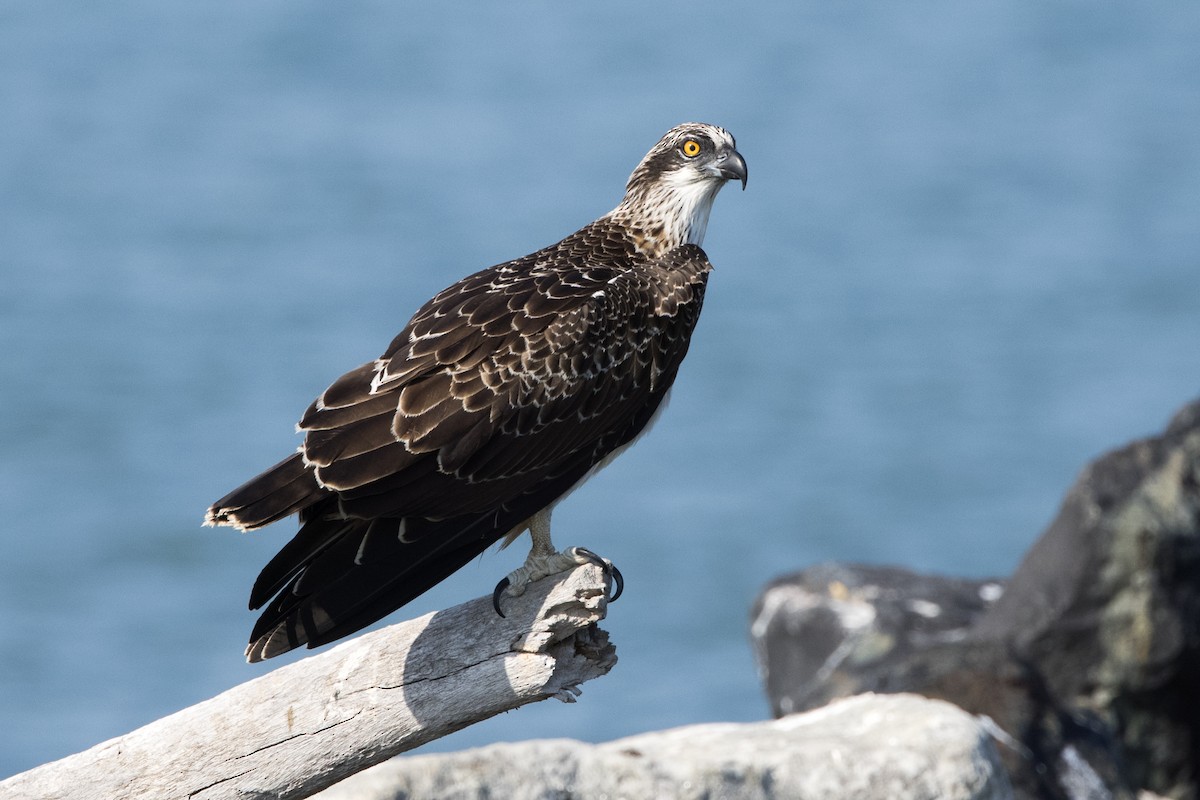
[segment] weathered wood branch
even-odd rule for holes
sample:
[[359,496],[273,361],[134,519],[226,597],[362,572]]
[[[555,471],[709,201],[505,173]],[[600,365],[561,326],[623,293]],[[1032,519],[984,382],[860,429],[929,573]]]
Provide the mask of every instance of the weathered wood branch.
[[362,769],[501,712],[551,697],[573,701],[580,683],[608,672],[617,659],[605,633],[594,626],[606,613],[608,581],[598,567],[588,565],[532,584],[522,597],[504,597],[505,619],[495,615],[490,596],[379,630],[284,667],[130,733],[0,782],[0,798],[186,798],[197,800],[306,797]]

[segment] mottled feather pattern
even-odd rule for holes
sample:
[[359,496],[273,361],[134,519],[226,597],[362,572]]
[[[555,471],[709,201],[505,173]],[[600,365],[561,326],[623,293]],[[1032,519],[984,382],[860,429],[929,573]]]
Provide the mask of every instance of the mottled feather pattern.
[[716,127],[689,123],[668,133],[633,172],[622,204],[608,214],[550,247],[470,275],[445,289],[421,307],[380,357],[341,376],[308,408],[297,427],[306,436],[299,452],[212,505],[206,521],[253,529],[297,512],[301,530],[265,567],[251,594],[251,608],[267,605],[252,634],[248,657],[256,661],[306,643],[313,647],[357,630],[414,598],[557,501],[638,436],[656,414],[679,369],[699,315],[711,266],[699,246],[713,196],[727,177],[693,167],[679,152],[687,138],[704,141],[707,152],[729,152],[745,170],[729,134]]
[[[394,444],[377,447],[382,462],[377,470],[331,470],[329,454],[335,450],[348,457],[368,452],[354,442],[357,432],[378,432],[382,423],[366,414],[392,411],[391,432],[407,453],[435,453],[459,444],[440,464],[443,470],[472,482],[508,479],[499,462],[483,457],[471,461],[460,439],[476,428],[512,437],[533,435],[558,422],[580,423],[602,413],[622,413],[618,401],[629,399],[644,387],[655,388],[662,374],[682,359],[662,352],[664,347],[687,339],[697,317],[709,266],[701,250],[692,244],[656,260],[638,252],[625,229],[603,219],[550,248],[471,276],[438,294],[415,315],[384,356],[338,380],[300,424],[309,433],[303,449],[323,485],[345,491],[390,473],[400,457]],[[537,443],[531,439],[517,471],[539,467]],[[360,417],[351,413],[346,402],[356,398],[371,409]],[[622,375],[618,382],[597,382],[601,374]],[[694,313],[678,315],[678,308],[694,304]],[[555,436],[554,449],[561,452],[564,442]],[[326,428],[331,415],[340,427]],[[381,396],[394,397],[390,404],[380,403]]]

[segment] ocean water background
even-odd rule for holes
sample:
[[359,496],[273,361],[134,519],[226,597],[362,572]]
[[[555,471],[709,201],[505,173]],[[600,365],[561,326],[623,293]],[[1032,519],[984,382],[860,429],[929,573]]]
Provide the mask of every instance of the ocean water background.
[[[567,736],[592,741],[695,722],[767,717],[747,641],[749,605],[767,579],[824,560],[860,561],[972,576],[1009,574],[1087,458],[1158,429],[1200,389],[1200,6],[1171,3],[770,2],[740,6],[672,2],[430,4],[44,1],[7,3],[0,11],[0,713],[0,777],[73,753],[278,667],[244,664],[248,590],[258,570],[293,532],[288,522],[249,536],[198,525],[208,503],[297,446],[291,426],[312,398],[342,372],[377,355],[420,302],[461,275],[553,242],[617,204],[627,173],[664,130],[689,118],[722,124],[734,133],[751,169],[748,191],[727,188],[716,202],[705,246],[716,267],[703,317],[668,410],[652,434],[555,512],[556,543],[589,545],[622,567],[628,590],[606,621],[621,661],[574,705],[539,703],[463,731],[428,748],[455,749],[503,740]],[[483,595],[525,555],[519,547],[480,558],[391,621]]]

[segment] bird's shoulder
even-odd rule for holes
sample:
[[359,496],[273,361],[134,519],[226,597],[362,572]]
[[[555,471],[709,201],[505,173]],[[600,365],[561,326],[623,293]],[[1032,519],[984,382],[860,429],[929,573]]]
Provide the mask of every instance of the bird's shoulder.
[[302,429],[351,421],[361,412],[349,406],[387,406],[401,392],[415,405],[434,404],[436,394],[444,391],[463,400],[465,406],[498,400],[520,405],[544,394],[550,383],[555,393],[570,393],[601,371],[646,352],[656,337],[687,338],[697,318],[711,264],[700,246],[686,244],[658,254],[639,249],[637,232],[603,218],[548,247],[469,275],[430,298],[415,314],[380,357],[342,376],[314,401],[299,424]]
[[477,366],[468,356],[490,346],[498,348],[537,341],[542,335],[555,334],[561,344],[564,331],[645,314],[672,315],[681,305],[702,299],[703,288],[712,267],[700,246],[683,245],[662,253],[642,251],[636,231],[602,218],[556,243],[522,257],[473,273],[444,289],[424,304],[394,339],[381,358],[397,368],[403,363],[422,367]]

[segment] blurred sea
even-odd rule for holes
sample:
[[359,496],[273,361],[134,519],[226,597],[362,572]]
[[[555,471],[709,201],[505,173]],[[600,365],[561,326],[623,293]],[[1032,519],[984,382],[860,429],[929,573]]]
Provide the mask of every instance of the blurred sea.
[[[292,422],[333,378],[378,354],[422,301],[455,278],[554,241],[616,205],[630,169],[669,126],[695,118],[732,130],[751,168],[748,191],[727,188],[717,200],[705,245],[715,266],[704,315],[669,409],[653,433],[556,511],[556,543],[589,545],[622,567],[628,590],[606,621],[621,662],[571,707],[543,702],[460,732],[430,749],[456,749],[500,740],[566,736],[595,741],[698,721],[762,719],[767,715],[747,642],[748,607],[767,579],[824,560],[862,561],[974,576],[1009,574],[1087,458],[1159,428],[1200,386],[1200,5],[1179,3],[768,2],[738,6],[677,2],[437,4],[17,0],[0,8],[0,714],[0,777],[87,748],[279,666],[244,664],[248,590],[259,569],[293,532],[289,522],[250,536],[199,527],[206,504],[296,447]],[[524,557],[524,546],[485,555],[391,621],[483,595]]]

